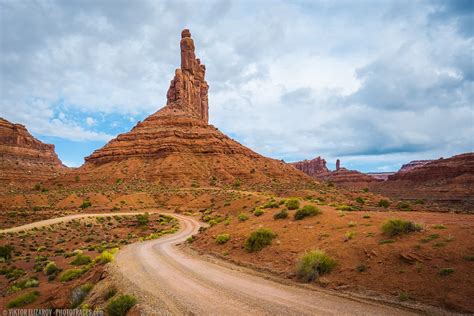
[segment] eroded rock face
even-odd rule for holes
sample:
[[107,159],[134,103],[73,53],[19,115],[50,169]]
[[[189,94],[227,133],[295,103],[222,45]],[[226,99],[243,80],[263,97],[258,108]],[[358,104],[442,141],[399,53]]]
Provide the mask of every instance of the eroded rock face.
[[311,160],[305,160],[297,162],[291,163],[289,164],[291,165],[307,174],[312,177],[319,179],[321,179],[328,175],[330,172],[326,165],[326,161],[322,158],[319,156]]
[[414,168],[403,168],[398,172],[389,176],[387,181],[374,184],[370,189],[376,192],[393,197],[407,199],[434,201],[442,205],[449,206],[456,210],[461,210],[470,212],[474,212],[474,153],[466,153],[449,158],[435,160],[425,163]]
[[167,105],[138,124],[130,132],[120,135],[86,158],[86,164],[62,179],[72,183],[75,176],[79,176],[81,182],[127,180],[143,180],[161,183],[166,186],[212,185],[216,184],[251,185],[282,183],[307,183],[313,181],[310,177],[280,161],[263,157],[228,137],[213,126],[208,124],[208,86],[204,78],[206,69],[195,56],[193,39],[191,39],[189,30],[183,30],[181,38],[181,68],[177,70],[167,95],[168,99]]
[[428,163],[434,161],[432,160],[415,160],[403,165],[402,166],[398,172],[406,172],[422,166]]
[[334,183],[339,185],[343,187],[354,188],[363,188],[367,187],[367,184],[371,182],[377,182],[381,180],[355,170],[349,170],[342,167],[338,167],[340,168],[330,173],[325,179],[326,180]]
[[170,87],[167,93],[167,106],[172,109],[176,109],[185,112],[191,116],[202,120],[208,124],[208,91],[209,87],[205,79],[205,67],[195,55],[195,46],[189,30],[186,29],[182,31],[180,44],[181,50],[181,68],[176,70],[174,79],[171,82]]
[[61,163],[54,150],[54,145],[43,143],[32,136],[24,126],[20,124],[14,124],[0,117],[0,182],[4,183],[19,184],[24,183],[28,185],[32,185],[36,182],[48,179],[57,175],[66,170],[66,167]]

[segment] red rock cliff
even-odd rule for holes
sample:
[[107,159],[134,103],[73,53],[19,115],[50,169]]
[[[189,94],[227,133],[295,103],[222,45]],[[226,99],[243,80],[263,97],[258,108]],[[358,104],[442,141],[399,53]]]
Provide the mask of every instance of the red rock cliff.
[[24,183],[32,186],[34,182],[44,180],[53,177],[67,169],[61,162],[54,151],[54,145],[47,144],[43,143],[32,136],[24,126],[20,124],[14,124],[0,117],[0,182],[5,183],[14,183],[19,184]]

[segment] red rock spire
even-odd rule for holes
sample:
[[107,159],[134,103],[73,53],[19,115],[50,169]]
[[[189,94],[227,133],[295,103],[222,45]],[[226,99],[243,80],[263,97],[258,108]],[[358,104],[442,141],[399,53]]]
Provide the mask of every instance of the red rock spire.
[[195,55],[195,51],[194,43],[189,30],[185,28],[181,34],[181,40],[180,44],[181,52],[181,68],[176,70],[174,79],[171,82],[167,95],[167,106],[171,108],[175,108],[183,111],[194,117],[201,119],[208,124],[208,90],[209,86],[205,80],[205,66],[201,64],[199,59]]

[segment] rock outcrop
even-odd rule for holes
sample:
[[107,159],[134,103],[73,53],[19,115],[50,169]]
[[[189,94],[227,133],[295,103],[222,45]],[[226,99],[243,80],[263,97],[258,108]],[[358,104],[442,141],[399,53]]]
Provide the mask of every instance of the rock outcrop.
[[326,161],[322,158],[319,156],[315,158],[310,160],[305,160],[297,162],[291,163],[289,164],[291,165],[307,174],[312,177],[319,179],[324,179],[330,172],[326,165]]
[[381,181],[381,180],[355,170],[351,170],[341,167],[339,169],[332,172],[324,179],[342,187],[353,188],[363,188],[367,187],[368,183]]
[[174,79],[171,82],[167,95],[167,107],[170,109],[175,109],[183,111],[194,117],[199,118],[208,124],[208,90],[209,86],[205,80],[205,67],[195,55],[195,47],[189,29],[182,30],[181,38],[182,37],[180,45],[181,49],[181,68],[176,70]]
[[183,30],[181,38],[181,68],[177,70],[167,95],[167,105],[138,124],[130,132],[120,135],[86,158],[83,166],[65,176],[62,180],[73,183],[75,178],[79,177],[81,182],[114,182],[118,179],[125,180],[144,180],[176,187],[191,186],[228,185],[241,186],[287,183],[312,183],[312,178],[280,161],[264,157],[243,146],[225,135],[212,125],[208,125],[208,85],[204,79],[206,69],[195,56],[195,49],[189,30]]
[[474,212],[474,153],[465,153],[445,159],[434,160],[410,169],[402,167],[400,171],[388,177],[388,180],[383,182],[374,184],[371,188],[374,191],[389,196],[406,199],[426,200],[449,204],[468,211]]
[[328,181],[343,187],[356,188],[365,188],[369,182],[379,181],[378,179],[354,170],[349,170],[340,166],[340,159],[336,160],[336,171],[331,171],[327,168],[325,159],[324,159],[319,156],[314,159],[291,163],[292,166],[304,172],[314,178],[323,181]]
[[63,172],[67,169],[60,161],[54,150],[54,145],[43,143],[32,136],[24,126],[20,124],[14,124],[0,117],[0,181],[3,185],[8,184],[24,185],[33,186],[36,182],[45,180],[55,176]]
[[415,160],[403,165],[402,166],[398,172],[405,172],[409,171],[418,167],[420,167],[428,163],[434,161],[432,160]]

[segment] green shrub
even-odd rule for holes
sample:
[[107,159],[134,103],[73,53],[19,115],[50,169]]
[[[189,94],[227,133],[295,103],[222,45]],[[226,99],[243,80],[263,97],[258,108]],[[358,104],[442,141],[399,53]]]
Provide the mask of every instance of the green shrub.
[[454,273],[454,269],[452,268],[442,268],[441,270],[440,268],[439,275],[442,276],[447,276],[453,273]]
[[355,200],[356,202],[360,204],[364,204],[365,202],[365,200],[361,197],[357,197]]
[[88,294],[92,289],[94,285],[90,283],[86,283],[86,284],[80,286],[73,289],[71,296],[70,303],[71,301],[71,308],[77,308],[84,300]]
[[297,277],[301,280],[307,282],[311,282],[317,279],[321,275],[329,272],[335,267],[336,263],[334,259],[327,255],[324,251],[320,250],[313,250],[305,253],[299,260],[297,266]]
[[265,209],[272,208],[277,208],[279,207],[279,203],[275,201],[270,201],[268,202],[261,207]]
[[394,236],[411,232],[420,231],[422,227],[410,221],[403,220],[399,219],[392,219],[385,221],[382,225],[382,231],[386,234],[390,236]]
[[81,209],[85,209],[92,206],[92,204],[90,200],[84,200],[82,204],[80,206]]
[[55,262],[50,261],[50,262],[47,263],[43,270],[44,274],[47,275],[47,276],[52,275],[60,271],[60,270],[57,266]]
[[393,243],[396,241],[393,239],[388,239],[384,240],[380,240],[379,243],[380,244],[386,244]]
[[474,255],[466,255],[462,258],[464,258],[464,260],[469,261],[474,261]]
[[264,228],[260,228],[253,232],[252,232],[245,242],[245,249],[249,252],[259,251],[271,244],[272,241],[277,235],[270,230],[271,229]]
[[299,200],[295,199],[288,199],[287,201],[286,199],[285,206],[286,206],[288,210],[295,210],[299,208],[300,204]]
[[281,211],[275,214],[274,214],[273,218],[276,219],[284,219],[288,217],[288,211],[285,209]]
[[7,303],[7,308],[17,308],[29,304],[33,302],[38,298],[40,294],[39,291],[31,291],[33,292],[26,293],[12,300]]
[[405,211],[411,211],[412,209],[412,208],[409,203],[405,202],[400,202],[396,205],[397,209],[399,209]]
[[230,239],[230,234],[221,234],[216,236],[215,240],[217,244],[223,244],[227,243]]
[[94,261],[101,264],[105,264],[113,261],[114,259],[114,255],[110,252],[106,250],[105,250],[100,254],[102,255],[97,256]]
[[301,209],[297,210],[294,215],[294,219],[296,220],[300,220],[307,217],[314,216],[321,213],[320,209],[312,205],[306,205]]
[[71,263],[73,265],[84,265],[88,264],[92,262],[92,258],[89,256],[81,254],[77,254],[75,258]]
[[107,305],[106,310],[109,316],[125,316],[130,309],[135,305],[137,301],[133,296],[127,295],[123,295],[114,299]]
[[12,286],[9,287],[8,292],[10,293],[14,293],[22,290],[28,288],[34,287],[38,287],[39,283],[38,279],[34,277],[32,278],[27,278],[23,280],[15,282]]
[[388,208],[390,205],[390,201],[389,201],[385,199],[381,199],[378,203],[377,206],[380,207]]
[[405,292],[400,292],[398,296],[399,301],[403,302],[404,301],[408,301],[410,298],[409,294]]
[[350,240],[354,238],[356,234],[356,232],[352,231],[347,231],[345,234],[345,240]]
[[4,246],[0,246],[0,259],[2,259],[5,261],[7,261],[11,259],[12,257],[12,253],[14,249],[11,245],[6,245]]
[[253,213],[254,215],[258,217],[264,214],[265,213],[262,209],[258,208],[256,208]]
[[144,214],[140,214],[136,215],[136,218],[138,226],[144,226],[148,224],[149,222],[149,214],[148,212]]
[[442,224],[436,224],[432,226],[434,227],[432,228],[437,229],[446,229],[446,226]]
[[361,208],[360,206],[350,205],[340,205],[336,207],[336,210],[345,211],[356,211],[361,210]]
[[113,288],[109,288],[105,293],[103,297],[104,301],[108,301],[110,298],[114,297],[117,292],[116,288],[112,287]]
[[66,282],[77,278],[81,276],[85,271],[81,269],[68,269],[70,270],[66,270],[59,276],[59,280],[62,282]]
[[359,272],[363,272],[367,271],[367,266],[365,264],[361,263],[356,266],[356,270]]
[[363,188],[362,191],[364,192],[368,192],[369,190],[369,188]]
[[244,221],[248,220],[248,216],[246,214],[242,213],[238,215],[238,220],[242,222],[244,222]]

